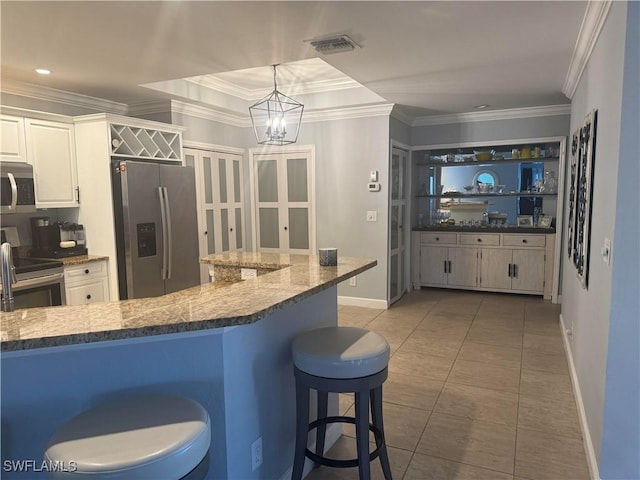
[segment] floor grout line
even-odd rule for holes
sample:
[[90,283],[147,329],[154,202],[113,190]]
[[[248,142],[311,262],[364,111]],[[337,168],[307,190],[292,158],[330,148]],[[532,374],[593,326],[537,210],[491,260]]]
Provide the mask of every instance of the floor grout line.
[[[487,313],[487,306],[496,309],[497,297],[491,294],[491,302],[481,296],[475,309],[470,323],[456,349],[445,377],[437,379],[418,375],[405,374],[405,375],[430,379],[438,382],[442,385],[435,396],[432,408],[428,409],[395,402],[385,401],[386,404],[429,412],[427,420],[419,436],[417,442],[412,450],[400,447],[391,447],[411,454],[402,472],[398,471],[395,472],[397,478],[402,479],[407,478],[417,454],[429,456],[448,462],[460,464],[508,475],[515,476],[517,455],[517,449],[519,434],[528,430],[552,436],[570,439],[579,440],[575,437],[565,436],[533,428],[523,428],[519,426],[520,404],[523,397],[521,393],[523,373],[527,371],[539,372],[566,378],[568,373],[561,373],[533,368],[524,368],[526,324],[534,322],[547,322],[546,312],[539,315],[540,320],[527,319],[527,311],[531,311],[539,305],[527,298],[521,304],[522,315],[518,318],[517,314],[513,314],[514,320],[522,323],[522,328],[519,333],[520,345],[489,343],[468,338],[474,325],[481,325],[475,322],[480,318],[486,318],[492,315]],[[515,425],[504,424],[483,419],[472,418],[445,413],[441,414],[456,418],[461,418],[474,422],[479,422],[501,426],[516,430],[513,448],[513,465],[511,473],[474,464],[452,460],[443,456],[419,452],[418,448],[432,420],[435,409],[442,397],[443,392],[447,385],[462,385],[491,390],[497,392],[505,391],[450,381],[451,374],[456,363],[463,360],[459,357],[463,347],[468,343],[473,343],[490,347],[514,349],[520,348],[520,361],[519,366],[509,366],[519,370],[517,392],[507,392],[517,396]],[[435,313],[442,315],[461,315],[460,313],[441,311],[433,312],[439,308],[448,308],[442,304],[447,303],[454,299],[456,295],[438,291],[436,300],[430,295],[435,291],[431,290],[420,297],[421,293],[405,295],[395,306],[409,305],[406,316],[398,311],[385,318],[392,322],[395,315],[407,321],[412,317],[416,317],[415,312],[420,309],[420,302],[428,303],[429,307],[419,320],[398,345],[389,358],[393,357],[412,337],[430,314]],[[386,310],[382,310],[367,321],[364,328],[380,317]],[[490,365],[501,365],[501,361],[481,362],[470,360],[464,361]],[[553,339],[559,335],[532,334],[532,335],[547,336]],[[553,356],[553,354],[542,352],[536,352],[541,355]],[[549,309],[549,315],[555,316],[554,310]],[[427,353],[415,348],[417,354]],[[513,304],[509,302],[509,308],[514,309]],[[508,315],[504,315],[504,320],[508,322]],[[401,303],[409,297],[409,302]],[[449,359],[449,356],[437,356]],[[524,479],[527,475],[520,475]],[[561,358],[563,355],[554,355]],[[389,310],[394,310],[392,305]],[[392,374],[390,370],[389,374],[390,378]]]

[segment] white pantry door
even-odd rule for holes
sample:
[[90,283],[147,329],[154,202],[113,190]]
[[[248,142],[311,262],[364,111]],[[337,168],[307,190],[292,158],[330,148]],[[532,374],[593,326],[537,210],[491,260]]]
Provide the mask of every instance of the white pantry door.
[[[199,252],[201,257],[216,253],[239,251],[244,250],[244,223],[242,155],[233,153],[184,148],[185,164],[194,166],[196,174],[196,184],[198,208],[199,242]],[[202,265],[201,270],[201,283],[209,282],[209,273],[207,265]]]
[[405,227],[410,226],[407,220],[408,210],[407,202],[408,192],[408,151],[393,146],[390,161],[390,184],[389,247],[388,300],[389,305],[400,299],[406,290],[405,269],[407,254],[407,237],[408,231]]
[[254,184],[254,226],[256,250],[263,252],[302,254],[315,253],[315,241],[314,172],[313,151],[311,150],[279,151],[251,154]]

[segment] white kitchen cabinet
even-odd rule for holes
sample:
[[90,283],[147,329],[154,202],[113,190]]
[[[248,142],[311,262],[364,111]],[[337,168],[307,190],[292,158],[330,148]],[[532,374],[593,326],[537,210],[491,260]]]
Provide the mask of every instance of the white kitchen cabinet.
[[421,246],[421,280],[424,285],[431,286],[474,287],[477,282],[477,258],[478,250],[474,248],[452,247]]
[[26,151],[26,145],[24,125],[24,118],[15,116],[5,115],[0,115],[0,160],[4,161],[27,162]]
[[34,172],[36,203],[36,208],[52,208],[77,207],[79,202],[79,195],[74,130],[73,124],[25,118],[25,129],[27,161],[34,166]]
[[545,285],[545,251],[538,249],[481,249],[480,256],[480,287],[504,290],[510,290],[520,293],[542,293]]
[[419,243],[419,249],[413,251],[420,255],[419,270],[412,272],[412,282],[415,288],[422,286],[456,288],[491,291],[543,295],[548,299],[551,295],[550,283],[554,273],[553,258],[555,235],[504,233],[472,233],[432,232],[413,232],[412,241]]
[[64,270],[65,284],[66,305],[85,305],[93,303],[109,301],[110,297],[109,292],[109,286],[108,267],[106,259],[100,261],[71,266],[65,266]]
[[478,248],[447,246],[440,243],[450,242],[457,243],[456,235],[447,234],[439,235],[427,234],[420,249],[420,281],[422,285],[429,286],[475,287],[477,283],[477,264]]

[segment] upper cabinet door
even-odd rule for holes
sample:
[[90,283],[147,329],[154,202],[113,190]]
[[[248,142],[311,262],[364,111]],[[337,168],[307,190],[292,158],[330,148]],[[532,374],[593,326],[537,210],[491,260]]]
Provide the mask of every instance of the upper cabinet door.
[[24,128],[24,118],[5,115],[0,115],[0,160],[4,161],[27,162],[26,151],[25,133]]
[[37,208],[49,208],[74,207],[78,206],[78,188],[74,132],[73,125],[69,124],[30,119],[25,119],[28,160],[34,167],[34,171]]

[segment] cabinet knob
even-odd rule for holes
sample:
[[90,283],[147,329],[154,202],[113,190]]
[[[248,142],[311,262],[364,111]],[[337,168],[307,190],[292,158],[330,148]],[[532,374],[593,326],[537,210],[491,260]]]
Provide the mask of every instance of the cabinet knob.
[[230,228],[231,233],[233,230],[233,228]]
[[435,240],[438,241],[441,239],[438,237],[436,237]]
[[90,270],[89,269],[85,269],[84,272],[85,274],[89,274],[90,272]]
[[285,231],[289,229],[288,228],[286,225],[284,228]]
[[526,243],[525,244],[528,242],[526,241],[528,240],[524,239],[523,238],[522,243]]
[[87,294],[86,297],[87,300],[90,300],[91,298],[91,294]]
[[482,242],[482,240],[483,239],[479,238],[478,237],[477,242]]
[[204,235],[208,235],[208,231],[206,231],[205,230]]

